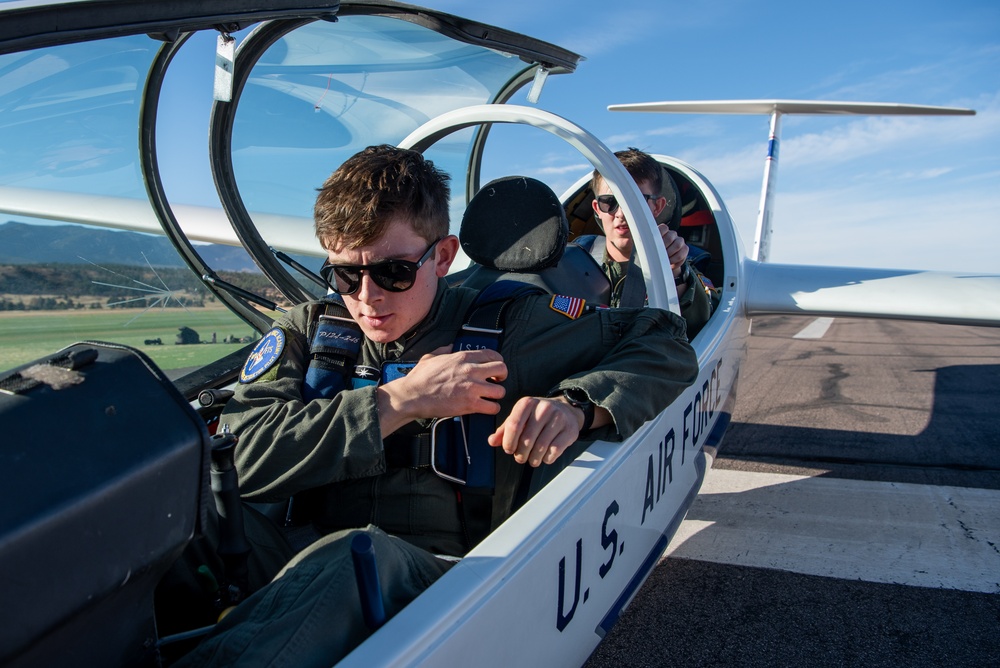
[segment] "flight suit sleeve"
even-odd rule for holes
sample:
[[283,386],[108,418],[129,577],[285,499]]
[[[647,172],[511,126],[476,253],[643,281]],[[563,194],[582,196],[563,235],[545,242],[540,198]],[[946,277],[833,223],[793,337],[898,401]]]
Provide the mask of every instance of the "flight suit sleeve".
[[550,396],[568,388],[582,389],[594,403],[612,413],[613,425],[588,433],[588,438],[611,440],[627,438],[645,422],[659,414],[698,377],[697,356],[685,337],[685,323],[679,316],[658,308],[602,309],[585,313],[575,320],[549,308],[549,297],[534,298],[516,317],[505,339],[504,357],[518,384],[513,396]]
[[302,387],[308,361],[307,319],[303,311],[297,310],[276,324],[285,333],[285,345],[277,364],[252,383],[239,383],[221,418],[238,438],[236,461],[242,497],[256,501],[281,501],[300,491],[343,480],[370,476],[384,472],[385,466],[374,386],[343,391],[329,399],[302,400]]
[[692,339],[704,327],[712,313],[712,303],[700,276],[701,275],[691,267],[688,288],[680,298],[679,303],[681,315],[686,323],[688,340]]

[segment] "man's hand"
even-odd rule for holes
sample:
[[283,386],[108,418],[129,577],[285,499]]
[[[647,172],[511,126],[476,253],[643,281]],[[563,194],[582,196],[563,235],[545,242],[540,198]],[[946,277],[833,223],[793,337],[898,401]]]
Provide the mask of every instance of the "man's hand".
[[383,437],[387,436],[414,419],[457,416],[475,413],[494,415],[500,411],[499,400],[503,398],[506,390],[498,383],[507,377],[507,368],[500,354],[491,350],[464,351],[453,353],[448,345],[423,356],[409,374],[390,383],[379,386],[377,391],[379,419]]
[[664,224],[660,224],[658,227],[674,277],[679,276],[689,253],[689,249],[684,239]]
[[519,463],[527,463],[534,468],[544,463],[551,464],[561,455],[563,451],[577,440],[584,421],[583,411],[567,403],[561,398],[522,397],[514,406],[509,416],[487,440],[492,447],[501,447]]

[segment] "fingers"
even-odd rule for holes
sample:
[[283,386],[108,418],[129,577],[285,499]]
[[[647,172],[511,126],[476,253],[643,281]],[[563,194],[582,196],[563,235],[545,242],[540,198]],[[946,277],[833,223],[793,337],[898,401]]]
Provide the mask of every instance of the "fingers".
[[678,235],[675,231],[670,230],[668,226],[664,224],[659,224],[658,229],[662,238],[668,259],[675,275],[679,274],[681,266],[686,260],[689,253],[689,249],[684,239]]
[[422,356],[418,363],[430,362],[432,360],[443,357],[452,357],[452,361],[456,361],[460,363],[481,364],[500,362],[504,360],[499,352],[491,349],[467,350],[457,352],[453,352],[451,346],[444,346]]
[[526,463],[533,467],[554,462],[566,448],[578,439],[580,423],[579,411],[557,400],[534,397],[527,397],[519,400],[506,420],[487,440],[493,447],[501,447],[519,463]]
[[473,375],[477,378],[482,378],[497,382],[505,380],[507,376],[507,368],[499,352],[487,349],[464,351],[449,354],[452,362],[461,366],[462,370]]
[[410,418],[429,418],[476,413],[494,415],[500,411],[498,401],[504,397],[505,389],[499,383],[507,378],[508,372],[501,355],[494,350],[473,350],[454,353],[448,348],[440,348],[431,353],[424,355],[406,376],[383,387],[400,411]]

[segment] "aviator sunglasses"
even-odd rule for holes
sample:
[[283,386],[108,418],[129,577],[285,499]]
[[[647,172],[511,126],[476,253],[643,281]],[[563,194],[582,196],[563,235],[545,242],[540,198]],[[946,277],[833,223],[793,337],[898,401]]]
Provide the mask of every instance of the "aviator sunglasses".
[[[613,214],[618,210],[619,204],[615,195],[612,194],[598,195],[596,198],[599,210],[604,213]],[[642,196],[648,201],[657,199],[658,198],[654,195],[642,193]]]
[[402,292],[410,289],[414,284],[417,272],[430,256],[440,238],[430,244],[418,261],[414,262],[406,260],[390,259],[367,265],[336,265],[325,262],[320,271],[320,275],[333,292],[343,295],[354,294],[360,286],[362,273],[366,271],[373,282],[381,288],[393,292]]

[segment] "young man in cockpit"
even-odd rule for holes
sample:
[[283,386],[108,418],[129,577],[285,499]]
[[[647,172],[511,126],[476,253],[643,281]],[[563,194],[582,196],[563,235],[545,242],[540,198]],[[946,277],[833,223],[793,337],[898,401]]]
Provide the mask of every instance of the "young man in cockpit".
[[[618,306],[623,303],[634,306],[645,301],[645,289],[640,272],[635,268],[629,273],[634,246],[632,232],[621,208],[604,178],[595,170],[590,185],[595,195],[592,205],[596,217],[604,231],[603,253],[597,252],[595,256],[612,285],[611,306]],[[687,323],[687,334],[690,339],[703,327],[711,314],[711,301],[700,276],[687,262],[689,251],[686,241],[662,222],[658,227],[668,258],[674,278],[682,315]],[[672,198],[664,197],[664,179],[670,177],[652,156],[634,147],[615,153],[638,186],[655,220],[669,206],[672,210],[679,207],[675,188],[670,189],[675,193]],[[576,241],[589,249],[601,240],[585,237]],[[634,296],[627,295],[625,291],[638,291]]]
[[[184,662],[194,666],[213,662],[269,664],[279,656],[286,665],[332,665],[370,634],[360,609],[349,545],[355,534],[366,533],[373,542],[388,618],[400,610],[510,514],[524,467],[554,462],[577,438],[621,440],[660,412],[698,376],[697,361],[679,317],[659,309],[568,309],[551,295],[533,294],[510,299],[505,309],[504,332],[499,351],[463,345],[461,352],[451,352],[478,292],[449,286],[444,279],[457,253],[459,240],[448,232],[449,178],[418,152],[377,145],[364,150],[341,165],[323,185],[315,206],[316,232],[329,257],[323,274],[338,297],[300,305],[278,321],[248,360],[235,395],[222,418],[239,438],[236,456],[242,494],[247,500],[308,502],[313,525],[325,536],[294,558],[273,582],[236,607]],[[475,414],[490,416],[486,450],[491,478],[476,491],[430,463],[423,448],[431,419]],[[475,443],[445,443],[475,453]]]

